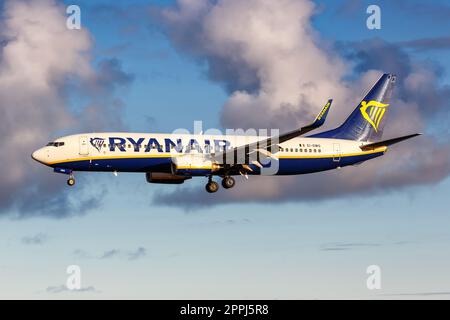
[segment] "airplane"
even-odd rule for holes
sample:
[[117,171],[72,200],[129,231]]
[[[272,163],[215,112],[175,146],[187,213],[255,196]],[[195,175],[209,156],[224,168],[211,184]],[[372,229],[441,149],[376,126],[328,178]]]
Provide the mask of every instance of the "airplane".
[[207,177],[206,191],[213,194],[219,190],[219,184],[214,181],[214,177],[221,177],[223,189],[229,189],[235,186],[234,176],[241,175],[245,177],[264,174],[264,170],[274,167],[275,171],[270,173],[276,176],[305,174],[336,169],[361,163],[384,155],[390,145],[421,135],[418,133],[412,134],[381,141],[391,96],[396,80],[396,75],[386,73],[382,75],[342,125],[334,129],[303,137],[307,133],[320,127],[324,124],[332,103],[331,98],[312,123],[289,132],[272,136],[181,134],[107,132],[103,133],[85,133],[62,137],[50,142],[44,147],[32,152],[32,159],[52,168],[55,172],[69,175],[67,183],[70,187],[75,184],[74,171],[101,172],[134,172],[145,173],[147,182],[165,184],[180,184],[193,177]]

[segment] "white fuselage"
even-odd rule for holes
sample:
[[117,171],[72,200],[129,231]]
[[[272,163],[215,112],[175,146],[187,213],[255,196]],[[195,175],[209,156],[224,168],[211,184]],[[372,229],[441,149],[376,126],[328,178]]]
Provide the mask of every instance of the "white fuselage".
[[[51,144],[36,151],[32,155],[34,159],[53,168],[70,171],[113,171],[136,172],[173,172],[173,163],[179,164],[180,173],[187,175],[200,175],[215,174],[210,165],[214,162],[214,154],[250,143],[262,140],[267,137],[255,136],[197,135],[181,134],[162,134],[112,132],[110,133],[90,133],[67,136],[55,140]],[[272,150],[273,155],[277,160],[278,168],[275,174],[283,175],[308,173],[332,169],[361,162],[381,155],[386,151],[385,147],[363,152],[360,147],[365,143],[356,141],[336,139],[300,137],[291,139],[278,145],[278,150]],[[255,172],[259,171],[257,167],[253,167]]]

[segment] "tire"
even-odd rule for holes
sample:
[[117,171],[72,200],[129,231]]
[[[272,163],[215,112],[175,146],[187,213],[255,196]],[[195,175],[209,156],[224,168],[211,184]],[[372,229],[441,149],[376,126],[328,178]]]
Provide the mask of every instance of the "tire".
[[226,177],[222,179],[222,184],[223,188],[228,189],[229,189],[235,186],[235,179],[231,177]]
[[67,184],[70,186],[74,186],[75,184],[75,179],[74,178],[70,178],[67,180]]
[[214,193],[218,191],[219,187],[218,183],[213,181],[207,183],[205,188],[208,193]]

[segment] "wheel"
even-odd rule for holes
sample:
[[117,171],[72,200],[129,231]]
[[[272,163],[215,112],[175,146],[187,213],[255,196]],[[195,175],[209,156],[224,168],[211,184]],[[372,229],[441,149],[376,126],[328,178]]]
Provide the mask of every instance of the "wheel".
[[226,177],[225,178],[224,177],[222,181],[222,185],[225,189],[229,189],[233,187],[234,187],[235,183],[235,179],[231,177]]
[[218,191],[219,187],[218,183],[214,181],[211,181],[207,183],[205,188],[208,193],[214,193]]
[[70,186],[74,186],[75,184],[75,179],[72,177],[67,180],[67,184]]

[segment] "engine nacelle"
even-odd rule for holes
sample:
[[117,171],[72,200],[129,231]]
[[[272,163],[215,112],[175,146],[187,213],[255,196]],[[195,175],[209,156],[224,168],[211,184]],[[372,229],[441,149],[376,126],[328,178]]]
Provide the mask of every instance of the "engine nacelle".
[[179,173],[183,173],[188,174],[194,170],[199,170],[213,172],[219,170],[220,166],[204,156],[200,154],[188,154],[177,157],[172,158],[173,166],[173,174]]
[[184,176],[176,175],[168,173],[152,172],[147,172],[146,175],[146,179],[148,183],[169,184],[180,184],[184,183],[184,181],[192,178],[189,176]]

